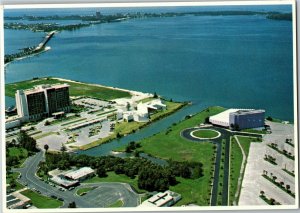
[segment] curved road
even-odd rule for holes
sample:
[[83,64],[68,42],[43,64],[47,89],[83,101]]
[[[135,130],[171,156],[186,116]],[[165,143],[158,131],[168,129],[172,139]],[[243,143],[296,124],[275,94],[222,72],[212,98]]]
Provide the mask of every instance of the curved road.
[[[89,185],[96,186],[96,188],[83,196],[79,196],[75,194],[78,187],[72,191],[61,191],[56,187],[51,186],[45,182],[39,179],[35,174],[38,168],[38,163],[44,159],[44,154],[42,150],[36,154],[28,158],[24,163],[22,168],[13,169],[13,171],[21,173],[21,177],[18,180],[21,184],[26,185],[30,189],[34,188],[39,191],[44,195],[49,196],[53,195],[59,198],[64,198],[64,204],[61,208],[67,208],[69,203],[75,201],[77,207],[82,208],[95,208],[104,207],[113,203],[120,199],[124,202],[124,207],[134,207],[139,205],[139,195],[134,192],[128,184],[116,183],[105,183],[83,184],[78,188]],[[93,199],[97,197],[97,199]]]
[[[190,128],[186,129],[181,132],[181,136],[189,140],[196,142],[210,142],[216,145],[217,145],[217,151],[215,165],[213,185],[212,189],[211,202],[211,206],[216,206],[217,204],[218,189],[219,175],[220,164],[222,149],[222,142],[223,138],[226,142],[225,143],[225,151],[224,172],[223,182],[222,197],[222,204],[223,206],[227,206],[229,197],[228,196],[228,191],[229,185],[228,187],[229,175],[229,163],[230,155],[229,157],[230,143],[230,137],[233,136],[237,135],[257,137],[261,137],[261,135],[253,133],[246,133],[234,131],[230,131],[226,129],[218,127],[212,126],[206,126],[204,127],[198,127]],[[198,129],[210,129],[215,130],[221,133],[220,137],[212,139],[205,139],[197,138],[193,137],[191,133],[196,130],[200,130]]]

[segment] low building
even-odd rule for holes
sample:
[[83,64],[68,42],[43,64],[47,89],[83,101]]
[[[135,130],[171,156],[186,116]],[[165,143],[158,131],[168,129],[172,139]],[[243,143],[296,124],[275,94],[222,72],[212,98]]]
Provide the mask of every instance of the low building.
[[134,119],[134,112],[132,112],[126,111],[128,112],[124,112],[123,115],[123,119],[127,122],[133,121]]
[[75,180],[76,181],[72,180],[68,180],[66,179],[61,175],[57,175],[59,176],[54,176],[50,178],[50,181],[58,185],[68,189],[68,188],[73,187],[79,185],[79,181]]
[[5,129],[9,129],[21,126],[21,120],[19,116],[12,116],[14,117],[10,117],[6,119],[5,124]]
[[233,129],[239,129],[254,128],[263,127],[264,125],[265,110],[243,109],[229,109],[216,115],[212,116],[209,117],[209,122],[215,125]]
[[15,192],[11,194],[8,194],[6,198],[6,204],[8,209],[23,209],[27,207],[27,206],[31,204],[31,200],[27,197],[23,195],[18,191]]
[[64,177],[71,180],[81,181],[86,179],[90,177],[93,177],[95,175],[95,171],[92,168],[88,167],[82,167],[82,168],[75,170],[68,171],[68,172],[64,174]]
[[139,207],[168,207],[173,205],[181,199],[181,195],[175,192],[173,192],[169,190],[167,190],[167,191],[156,194],[151,197],[143,202]]

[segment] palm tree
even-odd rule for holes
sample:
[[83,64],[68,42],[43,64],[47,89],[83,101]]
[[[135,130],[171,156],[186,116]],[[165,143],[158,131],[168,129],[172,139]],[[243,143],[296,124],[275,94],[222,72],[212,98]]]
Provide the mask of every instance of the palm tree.
[[286,184],[288,185],[285,186],[287,191],[290,192],[290,185]]
[[273,176],[273,181],[276,182],[277,177],[275,176]]
[[46,151],[50,148],[49,147],[46,143],[44,146],[45,151],[48,152]]
[[283,187],[284,183],[282,180],[280,183],[281,187]]
[[264,196],[265,192],[264,191],[260,191],[260,196],[264,197],[265,195]]

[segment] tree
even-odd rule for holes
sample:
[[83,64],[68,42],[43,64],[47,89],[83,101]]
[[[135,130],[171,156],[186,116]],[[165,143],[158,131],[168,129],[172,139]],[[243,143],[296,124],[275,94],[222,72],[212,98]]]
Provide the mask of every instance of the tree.
[[290,185],[286,184],[288,185],[285,186],[287,191],[290,192]]
[[263,198],[265,196],[265,192],[264,191],[260,191],[260,194]]
[[46,143],[44,146],[45,151],[48,152],[46,151],[50,148],[49,147]]
[[104,167],[98,167],[96,171],[96,173],[98,176],[99,177],[107,177],[106,171]]
[[74,200],[73,202],[69,203],[68,208],[76,208],[76,204]]
[[63,143],[60,149],[60,151],[65,152],[67,149],[65,145]]
[[275,176],[272,177],[274,182],[276,182],[277,177]]
[[270,116],[269,115],[266,119],[270,121],[273,121],[273,118]]
[[51,123],[47,120],[44,124],[44,126],[49,126]]

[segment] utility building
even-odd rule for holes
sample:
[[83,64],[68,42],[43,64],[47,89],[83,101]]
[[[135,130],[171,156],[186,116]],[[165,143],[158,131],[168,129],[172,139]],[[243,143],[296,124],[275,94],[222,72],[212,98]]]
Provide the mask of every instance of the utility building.
[[18,115],[22,121],[29,121],[41,119],[41,118],[50,116],[54,113],[62,111],[67,113],[70,109],[69,89],[69,85],[65,84],[58,84],[56,85],[39,85],[31,89],[23,90],[17,90],[15,95],[16,99],[16,103]]

